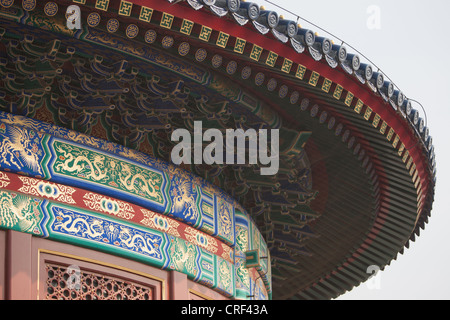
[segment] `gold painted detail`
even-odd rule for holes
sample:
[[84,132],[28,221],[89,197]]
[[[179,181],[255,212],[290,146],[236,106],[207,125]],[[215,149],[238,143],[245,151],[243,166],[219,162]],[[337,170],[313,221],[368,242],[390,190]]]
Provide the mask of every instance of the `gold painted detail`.
[[286,73],[290,73],[293,65],[293,61],[290,60],[286,58],[283,63],[281,70]]
[[181,237],[177,229],[181,225],[174,220],[163,216],[151,211],[145,209],[141,209],[142,214],[144,215],[144,219],[139,222],[150,228],[162,231],[168,234],[177,237]]
[[2,0],[1,2],[0,0],[0,5],[5,8],[9,8],[14,4],[14,0]]
[[381,119],[380,115],[376,114],[372,123],[373,127],[377,128],[381,120]]
[[274,67],[278,58],[278,54],[275,54],[277,53],[271,51],[268,56],[266,60],[266,64],[272,67]]
[[203,233],[198,230],[191,227],[187,227],[184,232],[184,234],[187,240],[192,243],[209,251],[212,253],[216,254],[218,250],[217,242],[214,238]]
[[110,0],[96,0],[95,8],[100,10],[107,11],[109,6]]
[[380,128],[380,133],[384,135],[386,132],[387,128],[387,124],[384,120]]
[[234,252],[232,248],[223,243],[221,243],[222,248],[223,252],[222,254],[222,258],[228,261],[233,260],[233,252]]
[[[405,151],[405,146],[402,142],[401,145],[398,151],[398,155],[401,156],[402,156],[404,149]],[[403,162],[405,162],[404,160]]]
[[119,11],[118,10],[119,15],[128,16],[130,16],[132,11],[133,3],[131,2],[122,0],[120,4]]
[[353,93],[349,92],[348,92],[344,102],[346,106],[347,105],[349,107],[350,107],[353,101],[354,95]]
[[10,180],[8,176],[4,173],[0,171],[0,188],[4,188],[6,187],[10,184]]
[[364,103],[360,100],[358,100],[356,104],[354,109],[356,113],[360,114],[362,109],[364,105]]
[[241,54],[243,54],[245,49],[246,44],[246,40],[240,38],[236,38],[236,42],[234,48],[234,52]]
[[219,234],[221,235],[228,240],[232,240],[234,234],[232,229],[233,223],[232,224],[233,210],[232,205],[224,201],[220,201],[218,211],[218,218]]
[[245,252],[248,250],[249,238],[248,231],[247,229],[240,226],[237,226],[236,231],[236,249],[241,252]]
[[329,93],[328,92],[330,91],[332,83],[332,81],[326,78],[325,79],[322,86],[322,91]]
[[176,270],[181,270],[185,273],[193,275],[196,275],[198,271],[196,267],[195,259],[197,255],[195,245],[182,239],[174,237],[169,240],[171,240],[170,255],[172,259],[172,263],[173,263]]
[[72,176],[85,181],[97,183],[119,190],[131,193],[158,203],[163,203],[163,198],[161,188],[163,180],[161,174],[102,154],[67,144],[55,140],[54,147],[58,157],[53,165],[53,170],[58,174]]
[[230,35],[225,33],[221,31],[219,34],[218,38],[216,42],[216,45],[222,48],[226,48],[228,41],[230,37]]
[[164,12],[161,19],[160,24],[160,26],[167,29],[171,29],[174,20],[174,16]]
[[298,65],[297,71],[296,73],[296,77],[300,79],[301,80],[303,80],[306,73],[306,67],[302,65]]
[[250,57],[252,60],[259,61],[261,55],[263,50],[262,48],[256,45],[254,45],[251,52]]
[[372,114],[372,109],[369,107],[367,107],[364,115],[364,119],[368,121],[370,118]]
[[76,190],[70,186],[59,185],[42,180],[21,176],[18,178],[22,181],[23,185],[18,191],[25,194],[37,196],[50,198],[64,203],[71,204],[76,204],[72,196]]
[[222,287],[222,289],[228,291],[230,290],[232,286],[231,279],[233,278],[231,275],[232,270],[231,265],[230,265],[226,262],[228,261],[222,260],[219,265],[218,271],[219,275],[220,283]]
[[203,41],[208,42],[211,36],[212,32],[212,28],[204,26],[202,26],[199,36],[199,39]]
[[393,136],[395,133],[394,129],[392,128],[391,127],[387,135],[387,140],[390,141],[391,141]]
[[191,20],[184,19],[181,26],[180,31],[182,33],[186,35],[190,35],[194,26],[194,22],[190,21]]
[[394,148],[396,148],[400,140],[399,136],[397,135],[396,135],[392,144]]
[[89,209],[114,215],[114,216],[128,220],[133,219],[134,215],[134,210],[132,206],[128,203],[106,197],[99,194],[90,193],[86,193],[83,198],[86,206]]
[[410,170],[411,166],[412,166],[413,160],[412,158],[409,158],[406,168],[408,169],[406,170]]
[[313,71],[310,78],[309,83],[310,85],[315,87],[317,84],[320,77],[320,74],[314,71]]
[[150,22],[153,14],[153,10],[154,9],[143,6],[142,5],[139,17],[139,20],[146,22]]
[[338,100],[340,99],[343,91],[343,87],[341,85],[337,85],[333,94],[333,97]]
[[409,152],[410,151],[406,150],[402,159],[403,162],[406,163],[409,157]]
[[41,213],[39,210],[40,200],[36,200],[16,193],[5,192],[0,189],[0,226],[22,232],[38,233],[37,226],[41,218]]

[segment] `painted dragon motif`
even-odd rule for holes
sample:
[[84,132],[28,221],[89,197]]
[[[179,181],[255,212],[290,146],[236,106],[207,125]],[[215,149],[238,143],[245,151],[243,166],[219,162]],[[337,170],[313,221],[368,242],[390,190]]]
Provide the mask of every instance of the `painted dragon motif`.
[[221,234],[229,239],[232,237],[232,224],[233,226],[232,219],[232,206],[225,202],[222,202],[220,206],[219,215],[220,228],[220,232]]
[[133,233],[131,229],[127,227],[122,227],[121,225],[119,234],[119,238],[124,246],[135,251],[142,252],[150,256],[156,256],[157,258],[161,258],[161,253],[156,249],[159,245],[158,243],[158,239],[153,239],[149,237],[144,238],[141,234]]
[[223,286],[223,289],[227,289],[231,284],[231,278],[230,273],[231,275],[231,269],[229,265],[228,265],[226,261],[221,261],[218,269],[220,277],[220,280]]
[[[75,156],[70,152],[72,148],[67,145],[57,145],[56,148],[57,151],[62,154],[62,158],[64,162],[56,164],[55,168],[61,172],[78,173],[86,172],[86,178],[88,178],[96,181],[100,181],[106,177],[107,177],[108,173],[105,167],[105,156],[99,154],[95,154],[88,158],[87,153],[81,152],[79,156]],[[66,146],[68,150],[67,150],[61,146]]]
[[66,233],[80,235],[83,237],[87,237],[92,239],[96,239],[103,235],[104,231],[101,220],[93,218],[88,221],[85,217],[81,216],[76,217],[69,213],[64,213],[62,209],[57,209],[55,213],[56,215],[55,229]]
[[248,270],[242,262],[241,262],[237,268],[236,269],[236,274],[239,278],[244,286],[248,289],[250,288],[250,283],[249,274]]
[[237,231],[236,240],[237,248],[239,248],[239,251],[244,252],[248,250],[248,231],[244,228],[240,227],[236,227]]
[[132,169],[131,166],[125,163],[120,164],[122,170],[120,172],[119,181],[123,187],[130,191],[135,191],[136,189],[152,199],[158,201],[158,202],[162,201],[162,196],[157,189],[157,185],[161,183],[162,179],[160,175],[153,174],[149,177]]

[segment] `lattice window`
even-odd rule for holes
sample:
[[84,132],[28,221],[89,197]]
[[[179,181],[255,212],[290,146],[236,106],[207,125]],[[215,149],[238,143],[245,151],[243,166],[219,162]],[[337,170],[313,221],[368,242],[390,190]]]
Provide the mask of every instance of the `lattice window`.
[[77,269],[75,275],[75,270],[69,267],[53,264],[46,264],[47,281],[46,282],[46,299],[49,300],[151,300],[153,297],[153,288],[125,279],[116,277],[109,275]]

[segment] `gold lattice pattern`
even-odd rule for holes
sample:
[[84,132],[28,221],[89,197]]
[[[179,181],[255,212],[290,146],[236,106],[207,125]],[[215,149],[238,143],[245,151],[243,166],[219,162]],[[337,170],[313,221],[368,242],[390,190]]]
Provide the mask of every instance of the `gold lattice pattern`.
[[46,282],[46,299],[49,300],[151,300],[153,295],[152,288],[127,280],[98,273],[91,272],[74,268],[51,264],[46,264],[47,281]]

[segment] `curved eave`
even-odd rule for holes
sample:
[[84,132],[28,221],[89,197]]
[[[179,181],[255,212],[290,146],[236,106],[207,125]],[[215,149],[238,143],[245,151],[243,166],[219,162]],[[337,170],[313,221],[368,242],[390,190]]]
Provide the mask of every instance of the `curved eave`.
[[[321,75],[317,85],[309,89],[327,111],[345,118],[352,129],[360,133],[359,142],[371,147],[370,155],[374,165],[367,171],[374,170],[378,179],[374,179],[375,190],[378,195],[378,212],[372,228],[368,231],[366,241],[339,267],[296,296],[300,298],[324,298],[335,297],[368,278],[367,269],[368,263],[389,264],[392,257],[392,252],[403,252],[403,246],[408,246],[410,240],[414,240],[427,221],[430,214],[434,195],[435,175],[435,163],[431,144],[419,132],[418,124],[414,125],[413,120],[405,114],[408,99],[401,105],[395,102],[395,97],[386,101],[380,94],[380,90],[374,91],[355,77],[355,73],[349,74],[341,68],[332,68],[324,59],[317,61],[305,52],[300,54],[288,44],[281,43],[271,35],[263,35],[251,27],[240,27],[230,19],[215,17],[205,10],[199,10],[189,14],[189,18],[199,24],[209,26],[215,30],[225,32],[236,38],[246,39],[253,44],[278,54],[278,64],[273,65],[272,72],[285,80],[294,84],[299,82],[295,72],[295,65],[302,66]],[[320,90],[320,84],[329,79],[333,84],[342,86],[344,90],[340,103],[340,109],[336,110],[336,99]],[[187,17],[183,5],[168,8],[163,6],[159,9],[180,17]],[[362,115],[369,107],[373,112],[366,118],[352,111],[358,101],[363,101]],[[282,70],[286,59],[294,62],[290,72],[286,75]],[[346,105],[344,93],[353,93],[357,98]],[[389,87],[390,83],[385,82],[383,87]],[[412,179],[415,188],[410,188]],[[411,220],[411,211],[416,215]],[[382,129],[383,122],[388,126]],[[304,88],[309,85],[303,81]],[[266,64],[263,68],[269,68]]]
[[[225,32],[233,38],[240,38],[269,52],[275,51],[278,56],[277,62],[272,68],[262,59],[256,62],[246,58],[288,83],[300,85],[310,90],[318,103],[322,102],[321,108],[346,120],[350,128],[360,133],[359,140],[361,144],[371,146],[370,156],[373,164],[368,171],[375,170],[377,178],[374,184],[379,194],[379,208],[372,229],[368,231],[366,241],[339,267],[302,292],[298,297],[307,298],[325,298],[341,294],[358,283],[367,279],[367,271],[363,267],[375,257],[385,265],[390,263],[392,252],[402,252],[423,228],[429,217],[434,196],[435,176],[436,171],[433,148],[429,139],[419,132],[419,123],[413,123],[417,120],[407,115],[407,99],[400,105],[394,101],[396,95],[385,101],[381,95],[383,90],[392,84],[385,81],[382,89],[375,92],[366,84],[362,84],[354,74],[349,74],[340,67],[332,68],[323,57],[319,62],[308,54],[307,50],[303,53],[296,52],[289,43],[283,44],[270,33],[263,35],[249,21],[245,27],[240,26],[230,17],[218,17],[208,12],[208,6],[204,5],[202,10],[186,10],[187,5],[179,4],[167,7],[163,2],[158,2],[152,7],[180,18],[186,18],[200,25],[209,27],[218,32]],[[339,101],[342,107],[335,109],[336,100],[319,88],[327,78],[333,83],[330,93],[334,91],[336,85],[342,86],[343,92]],[[320,75],[316,85],[311,87],[308,82],[312,77],[312,71]],[[307,70],[302,80],[295,74],[299,66],[303,66]],[[359,115],[351,111],[360,100],[364,105]],[[283,71],[284,64],[287,60],[292,61],[293,65],[288,73]],[[355,95],[348,106],[344,103],[349,93]],[[332,285],[334,278],[341,278],[341,285]],[[372,111],[366,120],[364,115],[368,108]],[[411,226],[411,212],[415,214]],[[146,1],[134,1],[139,5]],[[386,128],[381,127],[386,123]]]

